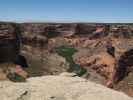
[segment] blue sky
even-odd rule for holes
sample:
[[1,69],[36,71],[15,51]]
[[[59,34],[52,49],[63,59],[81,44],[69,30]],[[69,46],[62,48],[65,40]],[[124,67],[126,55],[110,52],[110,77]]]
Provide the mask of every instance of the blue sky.
[[20,22],[27,21],[41,21],[46,22],[51,21],[62,22],[133,22],[133,0],[0,0],[0,20],[3,21],[16,21]]

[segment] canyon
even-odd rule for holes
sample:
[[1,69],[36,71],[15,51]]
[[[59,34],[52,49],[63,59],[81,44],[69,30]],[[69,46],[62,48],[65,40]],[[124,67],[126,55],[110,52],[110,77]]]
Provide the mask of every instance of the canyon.
[[[133,96],[133,78],[132,80],[133,72],[133,24],[107,23],[20,23],[4,22],[0,22],[0,59],[1,65],[0,63],[1,68],[6,65],[7,62],[12,62],[16,59],[17,55],[23,55],[27,61],[29,67],[25,69],[28,73],[30,77],[36,77],[42,76],[47,77],[47,75],[59,75],[64,72],[72,72],[80,74],[80,77],[98,84],[105,85],[106,81],[110,79],[113,73],[114,69],[117,70],[117,77],[119,81],[117,84],[115,84],[113,89],[124,92],[130,96]],[[107,51],[107,44],[110,42],[115,49],[114,53],[115,57],[111,56]],[[19,99],[22,100],[30,100],[28,99]],[[67,98],[62,100],[68,100]],[[99,100],[98,98],[93,100]],[[117,66],[117,69],[114,68]],[[55,100],[57,99],[52,99]],[[127,100],[129,99],[124,99]]]

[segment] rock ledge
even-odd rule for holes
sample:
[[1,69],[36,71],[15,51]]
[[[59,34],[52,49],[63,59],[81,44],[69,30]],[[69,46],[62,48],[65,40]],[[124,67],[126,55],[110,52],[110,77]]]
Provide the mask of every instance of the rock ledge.
[[48,76],[36,77],[27,79],[27,82],[25,83],[15,83],[7,81],[0,82],[0,94],[1,100],[133,100],[133,99],[129,97],[123,93],[112,90],[107,88],[103,86],[86,80],[78,77],[74,77],[62,75],[58,76]]

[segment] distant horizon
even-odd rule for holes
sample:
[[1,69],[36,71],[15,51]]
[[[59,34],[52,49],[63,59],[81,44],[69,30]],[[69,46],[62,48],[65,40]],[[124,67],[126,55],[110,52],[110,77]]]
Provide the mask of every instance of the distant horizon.
[[34,20],[30,21],[32,20],[24,20],[26,21],[22,20],[24,21],[20,20],[22,21],[18,20],[20,21],[16,20],[0,20],[0,22],[7,22],[20,23],[131,23],[132,25],[133,21],[107,21],[103,22],[97,21],[64,21],[66,20],[62,21],[46,21]]

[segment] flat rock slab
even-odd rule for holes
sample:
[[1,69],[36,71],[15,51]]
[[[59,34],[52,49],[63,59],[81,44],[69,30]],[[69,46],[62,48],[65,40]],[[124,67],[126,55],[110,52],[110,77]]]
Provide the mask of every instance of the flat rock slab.
[[74,77],[62,75],[58,76],[48,76],[36,77],[28,79],[26,83],[15,83],[7,81],[0,82],[0,96],[1,100],[133,100],[133,99],[129,97],[123,93],[112,90],[107,88],[103,86],[86,80],[78,77]]

